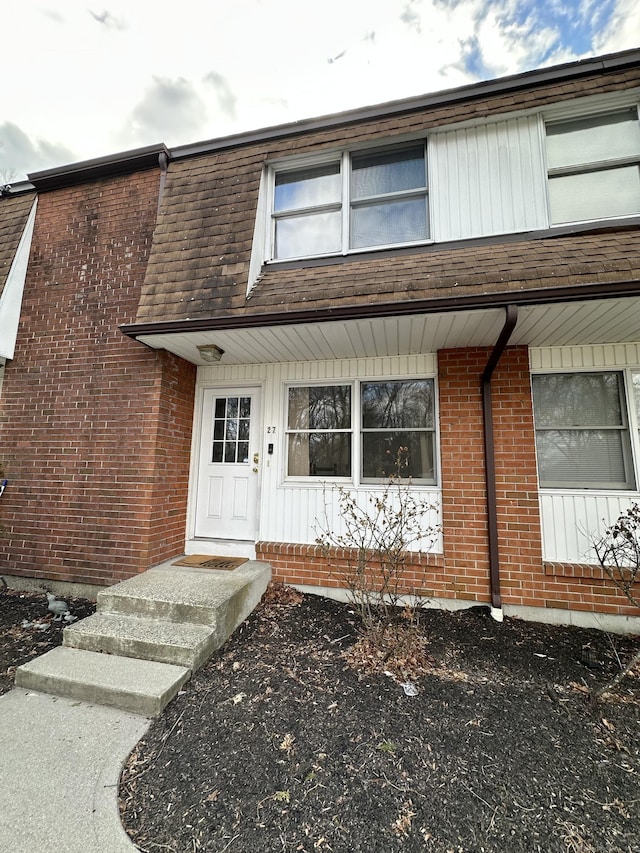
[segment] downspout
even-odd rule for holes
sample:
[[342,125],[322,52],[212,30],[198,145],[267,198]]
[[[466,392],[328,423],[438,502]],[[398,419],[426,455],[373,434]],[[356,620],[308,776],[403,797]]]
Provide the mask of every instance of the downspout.
[[160,178],[158,204],[158,215],[160,212],[161,204],[165,186],[168,164],[168,155],[164,152],[160,152],[158,159],[158,163],[160,170]]
[[485,367],[482,377],[482,392],[485,464],[487,500],[488,538],[489,543],[491,615],[496,621],[502,622],[503,618],[500,589],[500,570],[498,540],[496,481],[491,379],[495,369],[506,347],[516,325],[518,317],[518,307],[512,304],[507,306],[504,326]]

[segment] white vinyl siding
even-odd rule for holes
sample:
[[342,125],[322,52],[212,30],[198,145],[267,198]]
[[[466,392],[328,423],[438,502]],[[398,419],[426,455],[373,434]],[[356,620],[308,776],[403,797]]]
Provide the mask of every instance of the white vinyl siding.
[[430,186],[432,210],[432,230],[434,241],[440,242],[544,228],[548,225],[545,188],[545,170],[539,117],[534,115],[432,134],[429,140]]

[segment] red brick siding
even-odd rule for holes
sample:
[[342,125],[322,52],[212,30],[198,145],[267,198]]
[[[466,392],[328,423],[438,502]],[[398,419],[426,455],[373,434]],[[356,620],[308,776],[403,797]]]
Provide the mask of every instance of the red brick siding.
[[[256,549],[258,559],[268,560],[273,568],[273,581],[296,584],[337,588],[346,587],[345,581],[358,552],[345,549],[330,549],[330,556],[326,555],[323,548],[317,545],[295,544],[276,542],[257,542]],[[403,572],[403,588],[424,595],[432,595],[433,574],[441,570],[443,562],[441,555],[425,554],[408,563]]]
[[[543,563],[532,404],[527,347],[509,347],[502,356],[492,380],[498,528],[502,604],[591,611],[618,614],[632,614],[634,610],[596,568]],[[444,555],[426,555],[408,568],[408,586],[424,596],[489,602],[489,559],[481,384],[481,379],[491,348],[445,350],[438,353],[443,537]],[[270,561],[277,581],[331,587],[343,586],[345,555],[335,552],[329,561],[318,546],[268,542],[257,543],[258,557]]]
[[63,189],[40,196],[15,357],[7,366],[0,404],[0,459],[10,483],[0,505],[0,522],[7,532],[0,539],[0,564],[4,573],[106,585],[183,551],[195,368],[168,354],[155,352],[123,336],[118,327],[135,317],[157,211],[159,173],[154,171]]

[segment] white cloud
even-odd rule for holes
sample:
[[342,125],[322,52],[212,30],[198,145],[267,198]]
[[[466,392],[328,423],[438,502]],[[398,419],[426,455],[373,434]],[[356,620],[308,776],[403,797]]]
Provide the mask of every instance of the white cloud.
[[550,0],[545,4],[510,0],[327,0],[309,5],[292,0],[237,0],[223,6],[210,0],[183,0],[171,16],[149,0],[109,0],[108,6],[87,6],[86,0],[68,0],[46,9],[28,1],[13,5],[11,14],[13,36],[26,35],[7,39],[0,54],[0,72],[4,81],[1,119],[19,128],[29,140],[60,140],[59,145],[39,146],[53,158],[72,150],[82,159],[159,141],[177,145],[279,123],[407,97],[593,54],[637,46],[640,42],[640,7],[635,0]]
[[73,152],[65,146],[40,139],[32,139],[19,127],[11,122],[6,122],[0,126],[0,183],[18,179],[23,179],[27,172],[32,172],[47,168],[53,163],[59,163],[70,162],[77,158]]
[[595,54],[615,52],[640,47],[640,4],[635,0],[619,0],[608,26],[595,36],[593,44]]

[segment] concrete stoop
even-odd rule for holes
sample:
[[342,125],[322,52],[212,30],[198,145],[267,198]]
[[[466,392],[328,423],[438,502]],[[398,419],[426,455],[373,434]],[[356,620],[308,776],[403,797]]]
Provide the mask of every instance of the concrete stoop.
[[188,679],[248,616],[259,602],[271,577],[269,564],[249,561],[230,572],[165,565],[149,570],[98,593],[96,614],[64,629],[63,645],[16,669],[16,686],[113,707],[147,716],[158,716]]

